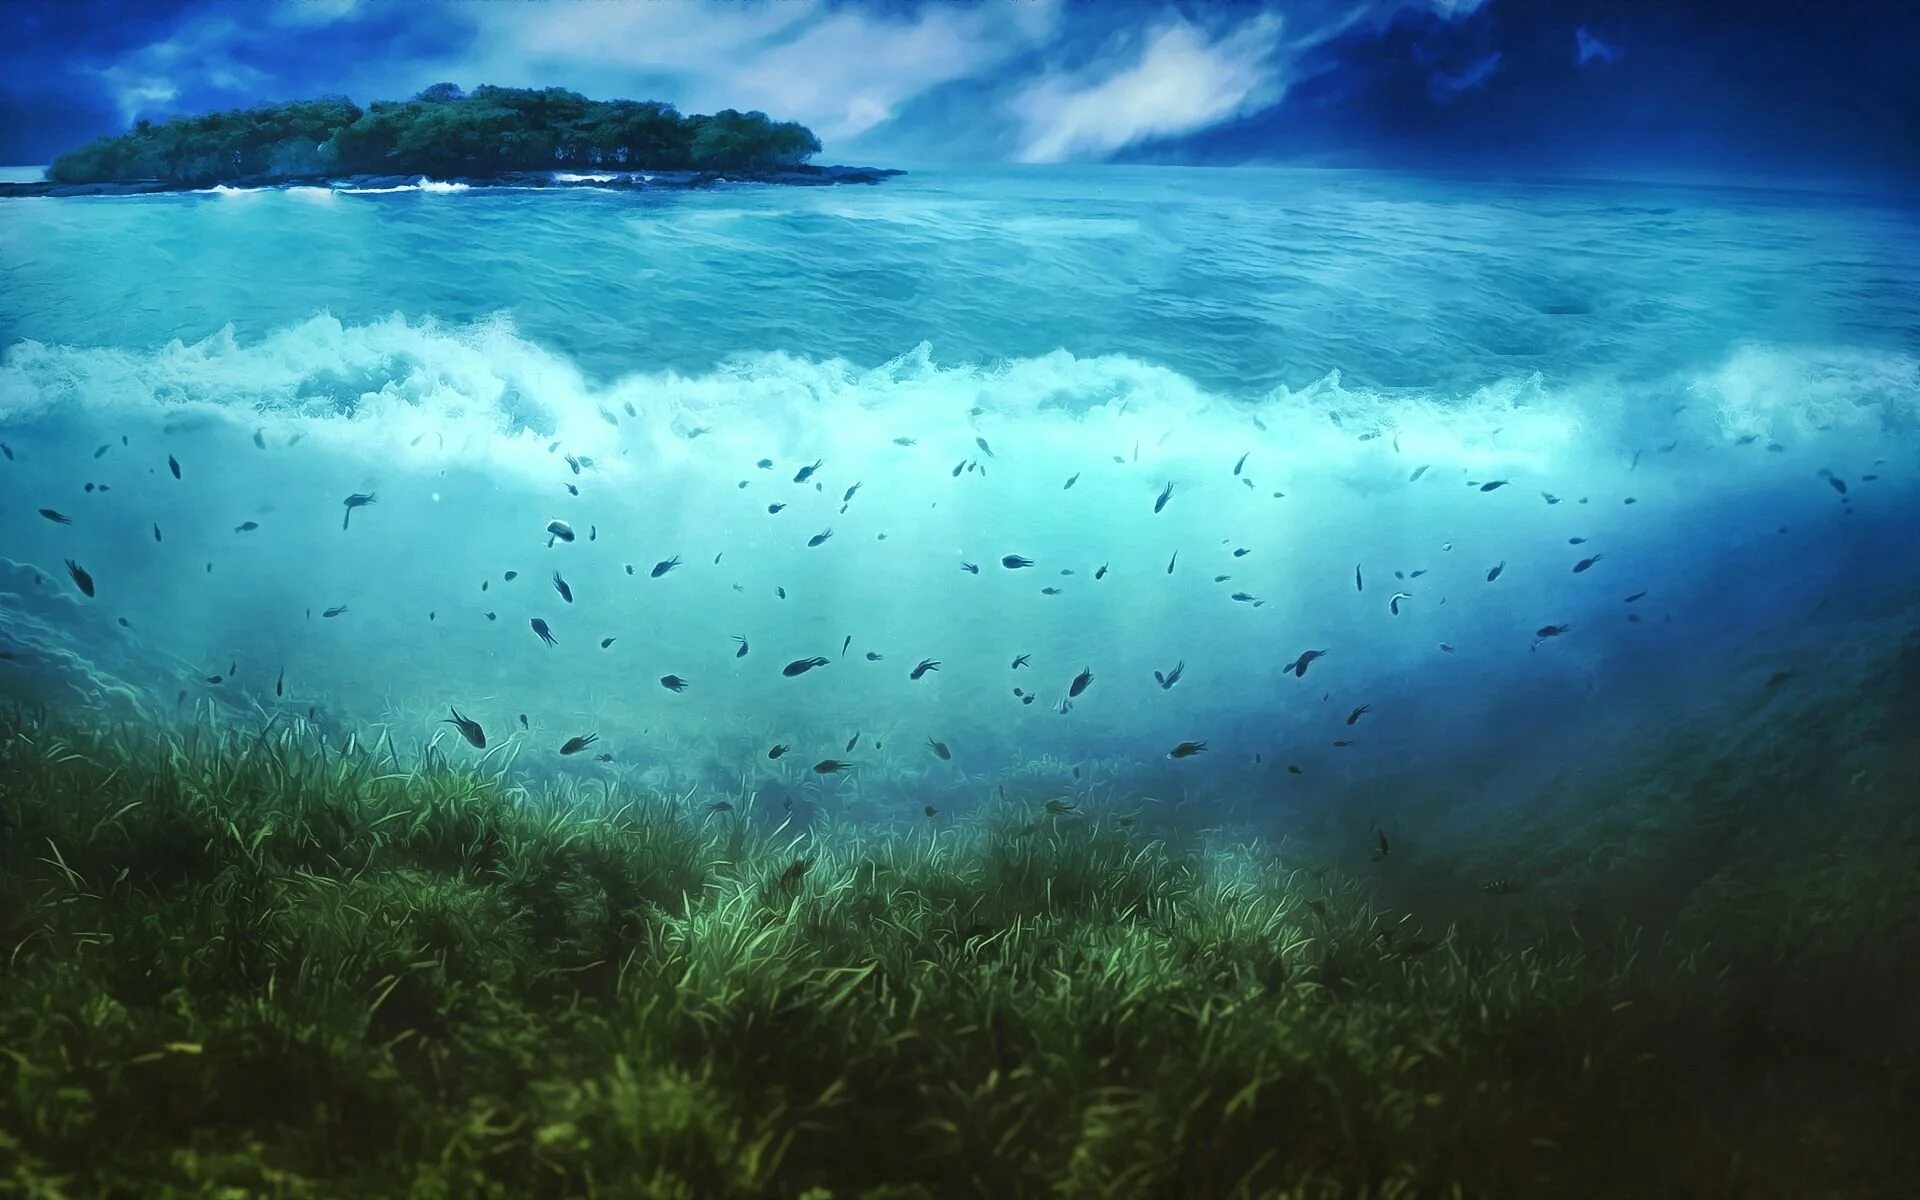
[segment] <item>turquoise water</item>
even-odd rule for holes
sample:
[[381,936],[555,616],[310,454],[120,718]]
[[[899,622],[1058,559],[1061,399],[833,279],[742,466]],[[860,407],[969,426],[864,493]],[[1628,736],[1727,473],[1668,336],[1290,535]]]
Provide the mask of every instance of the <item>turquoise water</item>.
[[[1084,775],[1269,807],[1361,796],[1383,806],[1517,795],[1558,773],[1596,768],[1674,725],[1752,709],[1784,686],[1817,686],[1824,648],[1908,602],[1920,574],[1915,502],[1920,450],[1920,213],[1882,201],[1758,191],[1448,180],[1341,172],[1115,169],[918,173],[874,188],[727,188],[698,193],[317,190],[0,201],[0,650],[0,684],[37,699],[159,720],[197,711],[313,713],[323,727],[468,752],[442,720],[456,706],[530,767],[675,785],[716,780],[886,809],[890,781],[972,795],[1000,779]],[[591,732],[594,752],[558,757],[563,739]],[[826,757],[860,763],[851,776],[815,776]],[[552,519],[570,521],[577,540],[549,546]],[[791,678],[781,667],[816,655],[828,664]],[[377,495],[341,528],[349,494]]]

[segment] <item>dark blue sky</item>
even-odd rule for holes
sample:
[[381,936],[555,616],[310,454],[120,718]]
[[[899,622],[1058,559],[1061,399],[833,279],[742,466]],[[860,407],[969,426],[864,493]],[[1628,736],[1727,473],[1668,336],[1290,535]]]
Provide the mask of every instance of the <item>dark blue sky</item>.
[[435,81],[569,86],[598,97],[666,98],[693,112],[734,105],[807,121],[826,142],[828,159],[898,162],[1065,161],[1289,162],[1698,177],[1791,178],[1912,189],[1920,180],[1920,4],[1888,0],[1252,0],[1243,3],[1011,0],[935,3],[821,0],[12,0],[0,5],[0,162],[32,163],[135,119],[341,91],[359,100],[405,96]]

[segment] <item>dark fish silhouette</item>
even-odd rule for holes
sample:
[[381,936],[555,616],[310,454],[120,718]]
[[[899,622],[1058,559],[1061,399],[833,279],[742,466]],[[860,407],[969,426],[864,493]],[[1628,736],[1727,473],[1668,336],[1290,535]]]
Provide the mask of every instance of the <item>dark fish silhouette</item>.
[[909,680],[918,680],[931,671],[938,671],[942,664],[937,660],[921,660],[910,673]]
[[455,726],[461,735],[474,747],[484,749],[486,745],[486,736],[481,725],[459,713],[456,709],[450,709],[451,719],[443,722]]
[[1030,654],[1024,653],[1017,656],[1012,660],[1011,669],[1016,670],[1023,666],[1029,665],[1030,659]]
[[979,567],[974,563],[963,561],[960,565],[962,570],[975,575],[979,574]]
[[770,748],[767,754],[768,759],[773,760],[777,760],[787,752],[789,748],[786,744],[776,744]]
[[1019,569],[1033,566],[1033,561],[1024,557],[1010,554],[1003,557],[1001,561],[1004,568],[1009,569]]
[[574,754],[594,744],[597,740],[597,734],[591,733],[584,735],[577,735],[568,739],[559,749],[559,754],[564,756]]
[[1097,580],[1103,579],[1108,571],[1108,564],[1104,564],[1094,572],[1094,578]]
[[250,520],[235,527],[234,532],[237,534],[255,531],[260,527],[257,522]]
[[1205,752],[1208,744],[1204,741],[1183,741],[1177,745],[1166,754],[1169,759],[1179,759],[1193,756]]
[[1162,511],[1170,499],[1173,492],[1173,484],[1169,481],[1156,500],[1153,510],[1156,514]]
[[1152,674],[1163,690],[1170,690],[1180,679],[1184,671],[1184,660],[1181,660],[1173,670],[1164,675],[1156,669]]
[[1644,590],[1630,595],[1624,598],[1624,603],[1633,603],[1649,594]]
[[1357,592],[1363,592],[1364,588],[1363,577],[1361,568],[1361,564],[1356,564],[1354,576]]
[[846,742],[842,752],[851,752],[858,743],[860,736],[859,730]]
[[1404,591],[1397,591],[1390,596],[1389,604],[1390,614],[1396,616],[1400,615],[1400,600],[1412,598],[1412,594]]
[[784,667],[782,673],[789,678],[801,675],[819,666],[828,665],[829,660],[823,657],[817,656],[791,661]]
[[44,518],[57,524],[72,525],[71,519],[56,510],[48,508],[42,508],[37,511]]
[[1478,487],[1481,492],[1490,492],[1507,485],[1510,482],[1506,480],[1494,480],[1482,484]]
[[1413,471],[1409,477],[1408,482],[1414,482],[1421,478],[1429,468],[1430,464],[1420,466]]
[[770,514],[777,514],[788,506],[784,501],[777,503],[772,503],[767,506],[767,512]]
[[605,649],[609,648],[618,638],[610,636],[602,639],[600,643],[600,648]]
[[1165,573],[1169,575],[1173,574],[1177,560],[1178,551],[1175,551],[1169,560]]
[[571,543],[577,538],[569,523],[559,519],[554,519],[547,524],[546,531],[550,533],[549,548],[557,541]]
[[833,536],[833,530],[829,528],[813,536],[807,542],[808,547],[818,547]]
[[1234,476],[1240,476],[1245,463],[1250,453],[1250,451],[1242,454],[1235,464],[1232,472]]
[[[343,502],[344,510],[342,527],[345,531],[350,525],[351,513],[356,509],[368,506],[377,502],[376,493],[356,493],[349,495]],[[570,530],[566,540],[572,540]]]
[[976,436],[975,441],[976,445],[986,454],[990,457],[995,457],[994,453],[991,449],[984,437]]
[[277,677],[275,687],[275,693],[276,697],[282,697],[284,694],[284,668],[282,668]]
[[855,494],[860,490],[863,485],[861,482],[856,482],[847,489],[843,495],[843,506],[851,501]]
[[663,687],[676,693],[682,692],[690,686],[688,681],[676,675],[671,674],[661,677],[659,681]]
[[1486,582],[1492,582],[1496,581],[1504,570],[1506,564],[1504,560],[1497,565],[1489,570],[1486,574]]
[[339,605],[327,609],[323,611],[323,618],[333,618],[348,611],[348,606],[344,605]]
[[572,603],[574,598],[571,588],[557,571],[553,573],[552,580],[555,589],[566,603]]
[[853,763],[840,760],[825,759],[816,763],[812,768],[813,772],[820,775],[834,774],[843,772],[853,767]]
[[814,463],[799,470],[793,478],[794,483],[803,483],[810,479],[818,469],[822,466],[823,460],[817,459]]
[[65,563],[67,569],[75,584],[84,595],[90,598],[95,596],[95,587],[93,579],[88,572],[81,567],[73,560],[67,559]]
[[182,476],[181,468],[174,456],[168,455],[168,465],[171,473],[176,480],[180,479]]
[[1603,558],[1603,555],[1596,555],[1583,559],[1576,563],[1572,569],[1572,573],[1578,574],[1586,572],[1588,570]]
[[1356,725],[1360,717],[1371,711],[1371,704],[1362,704],[1352,710],[1346,720],[1346,723],[1350,726]]
[[1084,692],[1093,680],[1094,676],[1091,667],[1087,667],[1071,681],[1067,698],[1076,698]]
[[917,445],[917,439],[906,436],[901,436],[893,439],[894,444],[906,447]]
[[1847,494],[1847,485],[1843,480],[1833,474],[1831,470],[1823,468],[1817,473],[1822,477],[1826,478],[1832,488],[1841,495]]
[[866,660],[870,662],[882,661],[883,655],[877,652],[872,651],[868,651],[865,655]]
[[682,565],[677,555],[670,559],[657,562],[651,572],[651,578],[659,578]]
[[939,758],[944,761],[951,761],[950,750],[945,743],[929,738],[928,745],[931,751]]
[[1326,655],[1327,651],[1321,650],[1309,650],[1302,653],[1288,668],[1299,678],[1303,678],[1310,664],[1317,659]]
[[543,619],[533,618],[530,622],[531,630],[548,646],[557,646],[557,641],[553,636],[549,626]]
[[160,528],[155,522],[152,527],[153,536],[156,543],[162,542],[162,536]]
[[850,646],[851,636],[849,633],[843,640],[842,650],[840,652],[840,658],[844,656]]
[[749,643],[744,637],[737,635],[733,635],[732,639],[739,643],[739,647],[736,652],[735,658],[745,657],[749,652]]
[[1080,472],[1077,472],[1067,479],[1062,490],[1070,490],[1077,482],[1080,476]]

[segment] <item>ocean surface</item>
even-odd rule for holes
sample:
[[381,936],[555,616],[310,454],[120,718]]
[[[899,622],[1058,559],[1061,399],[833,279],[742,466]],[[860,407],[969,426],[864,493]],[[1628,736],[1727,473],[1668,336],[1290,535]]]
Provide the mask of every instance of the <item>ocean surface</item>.
[[1280,825],[1316,811],[1360,839],[1379,814],[1482,812],[1622,763],[1676,730],[1749,716],[1783,688],[1818,686],[1824,656],[1914,603],[1920,552],[1920,210],[1885,200],[1758,190],[1446,179],[1337,171],[1108,168],[916,173],[875,187],[731,187],[660,195],[419,187],[367,195],[308,189],[0,201],[0,690],[37,703],[135,721],[306,718],[333,734],[478,756],[445,721],[456,708],[527,770],[665,787],[732,786],[907,821],[934,792],[955,810],[996,786],[1080,775],[1169,806],[1210,803]]

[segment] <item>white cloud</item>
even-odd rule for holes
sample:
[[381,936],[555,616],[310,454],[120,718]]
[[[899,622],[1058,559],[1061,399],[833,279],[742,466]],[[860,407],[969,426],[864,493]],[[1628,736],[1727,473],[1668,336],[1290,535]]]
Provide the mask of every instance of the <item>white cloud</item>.
[[1183,19],[1162,26],[1146,35],[1136,60],[1126,65],[1101,64],[1096,70],[1046,76],[1013,98],[1011,109],[1024,126],[1018,158],[1026,162],[1053,162],[1076,158],[1100,158],[1137,141],[1191,132],[1278,102],[1285,90],[1284,70],[1274,59],[1280,43],[1281,21],[1277,15],[1262,12],[1216,38]]
[[829,7],[820,0],[787,0],[773,5],[702,7],[695,20],[684,5],[671,3],[514,4],[478,8],[483,35],[477,60],[456,65],[471,82],[551,84],[555,65],[564,66],[571,86],[594,85],[610,95],[630,91],[636,79],[671,77],[683,85],[672,99],[687,111],[754,107],[808,125],[825,140],[853,138],[893,117],[908,100],[942,84],[982,74],[1048,38],[1058,15],[1057,0],[1037,0],[963,8],[930,5],[911,17]]

